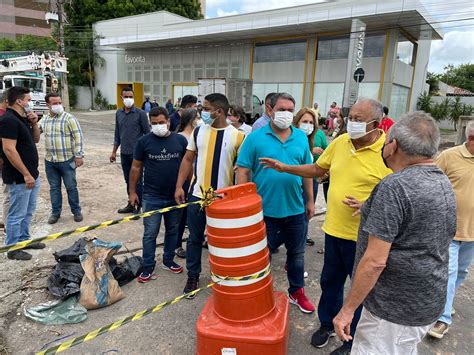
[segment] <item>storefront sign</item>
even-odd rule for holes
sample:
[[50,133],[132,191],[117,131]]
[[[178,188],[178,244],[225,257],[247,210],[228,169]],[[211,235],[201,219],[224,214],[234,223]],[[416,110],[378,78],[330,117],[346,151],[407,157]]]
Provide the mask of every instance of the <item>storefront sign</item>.
[[345,107],[350,107],[354,104],[358,97],[359,82],[354,79],[354,75],[356,72],[362,65],[365,37],[366,24],[358,19],[353,19],[352,21],[347,68],[346,71],[346,77],[345,81],[343,105]]
[[144,56],[133,56],[125,55],[125,62],[126,64],[130,64],[145,63],[146,61],[146,57]]

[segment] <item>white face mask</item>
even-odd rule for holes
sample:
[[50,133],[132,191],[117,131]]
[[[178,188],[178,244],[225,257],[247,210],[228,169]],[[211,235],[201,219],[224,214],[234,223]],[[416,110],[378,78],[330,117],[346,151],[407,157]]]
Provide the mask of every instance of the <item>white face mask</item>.
[[163,137],[167,135],[169,131],[168,129],[168,125],[166,124],[155,124],[157,125],[152,125],[152,132],[159,137]]
[[362,122],[348,121],[347,126],[347,132],[350,138],[353,139],[358,139],[363,137],[376,129],[370,130],[368,133],[366,130],[367,125],[375,121],[366,122]]
[[286,129],[290,127],[292,123],[293,119],[293,113],[289,111],[278,111],[274,112],[274,117],[273,121],[276,126],[281,129]]
[[64,111],[64,107],[60,104],[56,104],[58,105],[52,105],[51,108],[51,112],[55,114],[56,115],[61,115]]
[[28,105],[27,106],[23,106],[25,113],[28,113],[33,111],[34,106],[34,102],[32,101],[28,101]]
[[313,124],[305,123],[301,123],[299,128],[308,136],[311,135],[314,129],[314,125]]
[[123,102],[125,106],[125,107],[130,108],[134,105],[134,99],[132,98],[125,98],[124,97]]

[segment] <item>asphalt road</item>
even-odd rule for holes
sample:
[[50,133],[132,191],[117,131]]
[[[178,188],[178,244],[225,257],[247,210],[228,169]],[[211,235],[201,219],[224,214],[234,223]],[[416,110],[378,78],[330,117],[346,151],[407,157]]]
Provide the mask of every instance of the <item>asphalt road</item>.
[[[78,336],[126,316],[171,299],[181,294],[186,281],[186,274],[174,275],[157,267],[157,279],[147,284],[140,284],[134,281],[123,287],[126,298],[113,305],[97,310],[89,311],[87,320],[77,325],[47,326],[30,322],[22,314],[23,307],[35,305],[50,298],[44,288],[51,267],[54,263],[53,252],[69,246],[80,237],[74,236],[48,243],[48,247],[40,251],[33,251],[34,259],[29,262],[13,262],[0,255],[0,353],[26,354],[40,350],[47,344],[64,337],[69,338]],[[140,354],[194,354],[196,338],[195,322],[210,294],[210,290],[201,292],[194,300],[185,300],[88,342],[71,349],[68,353],[102,354],[107,353]],[[109,163],[114,121],[113,113],[77,113],[86,137],[86,165],[78,171],[79,187],[85,219],[81,226],[119,217],[115,211],[124,205],[126,200],[124,184],[119,165]],[[473,321],[474,317],[473,294],[474,280],[469,276],[467,282],[459,289],[454,305],[456,313],[453,326],[442,341],[425,339],[419,347],[420,354],[474,354]],[[319,327],[317,316],[304,314],[292,305],[290,311],[290,321],[289,354],[327,354],[342,343],[333,338],[325,349],[315,349],[309,343],[312,332]],[[322,267],[323,255],[316,252],[324,246],[321,228],[324,216],[313,218],[310,224],[310,234],[317,244],[306,249],[305,268],[309,275],[306,281],[306,294],[316,305],[320,294],[319,278]],[[49,213],[49,199],[47,182],[43,174],[43,185],[33,225],[33,232],[35,237],[77,227],[68,211],[66,201],[62,218],[58,224],[50,226],[46,223]],[[130,249],[140,247],[143,230],[141,222],[131,222],[126,224],[88,233],[109,241],[125,241]],[[288,286],[284,269],[285,251],[282,247],[281,252],[273,257],[272,264],[275,290],[285,292]],[[210,282],[206,250],[203,254],[201,285]],[[317,203],[317,211],[325,206],[320,193]],[[161,263],[162,250],[158,249],[157,265]],[[183,259],[177,263],[184,265]],[[40,142],[39,151],[43,150]]]

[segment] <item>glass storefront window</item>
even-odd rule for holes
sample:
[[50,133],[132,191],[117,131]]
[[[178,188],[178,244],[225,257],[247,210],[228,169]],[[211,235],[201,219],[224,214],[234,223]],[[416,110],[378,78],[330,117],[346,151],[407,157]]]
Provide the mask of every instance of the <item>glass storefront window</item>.
[[402,38],[398,43],[397,48],[397,59],[409,65],[412,65],[413,63],[414,48],[414,44],[406,39]]
[[[317,60],[343,59],[348,59],[350,39],[347,35],[343,37],[323,37],[318,40]],[[366,36],[364,46],[364,57],[383,57],[385,44],[385,35],[372,35],[370,36]]]
[[180,96],[181,98],[186,95],[192,95],[197,96],[198,94],[198,85],[179,85],[179,84],[173,86],[173,97],[175,102]]
[[320,38],[318,41],[317,60],[342,59],[346,59],[348,57],[349,47],[349,37],[330,37],[328,38]]
[[306,55],[306,39],[300,39],[302,40],[284,41],[264,42],[256,44],[254,51],[254,63],[276,62],[299,61],[305,61]]
[[392,118],[398,119],[401,115],[407,112],[408,97],[410,92],[409,88],[394,84],[392,88],[391,100],[389,110],[389,116]]
[[359,84],[359,88],[358,97],[374,99],[377,100],[378,98],[379,87],[380,87],[379,83],[369,83],[371,82],[364,83],[364,82]]
[[314,86],[314,94],[313,103],[317,102],[319,106],[319,111],[321,116],[325,117],[329,109],[332,102],[335,101],[339,107],[341,107],[344,93],[344,83],[316,83]]
[[382,57],[384,56],[384,52],[386,36],[384,35],[376,35],[372,36],[366,36],[364,46],[364,53],[363,57],[369,58],[370,57]]
[[303,91],[303,83],[253,83],[253,95],[257,96],[263,102],[266,96],[266,95],[272,92],[285,92],[293,96],[295,100],[295,113],[301,108]]

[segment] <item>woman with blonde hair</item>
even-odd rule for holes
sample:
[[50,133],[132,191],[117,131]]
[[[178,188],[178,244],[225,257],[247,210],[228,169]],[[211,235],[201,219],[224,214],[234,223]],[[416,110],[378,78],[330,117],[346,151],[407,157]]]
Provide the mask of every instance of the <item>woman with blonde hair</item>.
[[[317,118],[314,112],[309,108],[303,108],[299,110],[293,120],[293,126],[303,131],[306,135],[308,139],[309,150],[313,153],[314,139],[315,135],[318,129],[318,123]],[[308,237],[308,224],[306,224],[306,244],[310,246],[314,245],[315,241]],[[306,198],[305,194],[303,194],[304,201]],[[313,181],[313,189],[314,187],[314,179]]]

